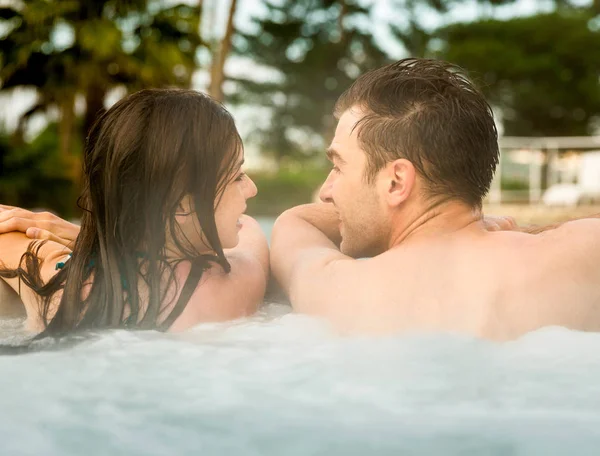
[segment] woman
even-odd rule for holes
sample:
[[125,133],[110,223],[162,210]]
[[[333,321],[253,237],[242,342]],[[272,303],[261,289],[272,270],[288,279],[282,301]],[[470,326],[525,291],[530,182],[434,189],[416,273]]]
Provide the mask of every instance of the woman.
[[63,239],[54,237],[46,241],[33,241],[21,232],[0,234],[1,278],[19,294],[26,310],[28,327],[42,336],[63,334],[80,329],[103,328],[130,328],[180,331],[201,322],[236,318],[253,313],[262,301],[269,271],[267,242],[257,223],[245,214],[246,200],[256,194],[256,185],[242,172],[243,146],[231,116],[224,107],[206,95],[194,91],[193,90],[144,90],[125,97],[106,112],[91,129],[84,151],[83,191],[78,204],[84,210],[79,234],[76,227],[56,220],[65,232]]

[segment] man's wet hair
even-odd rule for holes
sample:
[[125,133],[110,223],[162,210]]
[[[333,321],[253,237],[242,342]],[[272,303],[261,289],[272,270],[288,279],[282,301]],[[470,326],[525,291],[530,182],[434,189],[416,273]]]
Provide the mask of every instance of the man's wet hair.
[[366,179],[372,182],[378,171],[391,161],[401,158],[409,160],[425,181],[427,195],[432,198],[449,198],[462,201],[474,207],[480,207],[483,199],[489,190],[499,158],[497,131],[491,108],[480,91],[469,81],[460,67],[440,60],[407,58],[361,75],[338,99],[334,113],[338,119],[348,109],[358,109],[365,114],[356,125],[359,143],[367,155]]

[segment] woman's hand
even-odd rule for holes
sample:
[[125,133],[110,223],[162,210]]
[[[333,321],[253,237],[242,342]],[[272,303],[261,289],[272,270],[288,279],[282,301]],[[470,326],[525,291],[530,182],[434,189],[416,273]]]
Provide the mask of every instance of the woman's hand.
[[75,240],[79,233],[80,229],[79,225],[71,223],[49,212],[34,212],[24,209],[0,204],[0,234],[17,231],[25,233],[26,236],[32,239],[38,239],[51,240],[67,247],[72,248]]

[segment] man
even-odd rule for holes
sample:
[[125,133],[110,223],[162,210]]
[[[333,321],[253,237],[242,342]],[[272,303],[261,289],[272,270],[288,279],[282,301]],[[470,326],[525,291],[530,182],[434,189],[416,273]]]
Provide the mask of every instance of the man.
[[498,159],[497,133],[489,105],[475,87],[453,66],[445,62],[421,59],[406,59],[363,75],[339,99],[335,110],[339,123],[327,155],[334,165],[320,192],[321,204],[301,206],[287,211],[277,219],[272,233],[271,256],[272,272],[288,295],[295,310],[325,318],[344,332],[383,333],[402,331],[450,331],[499,340],[511,339],[544,326],[559,325],[578,330],[600,330],[600,219],[585,219],[566,223],[537,235],[513,231],[488,231],[483,223],[482,200],[489,189]]

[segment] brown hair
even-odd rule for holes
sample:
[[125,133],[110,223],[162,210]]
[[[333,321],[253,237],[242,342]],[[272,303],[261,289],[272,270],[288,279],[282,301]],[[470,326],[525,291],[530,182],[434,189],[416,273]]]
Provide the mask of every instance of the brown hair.
[[[91,130],[84,149],[84,189],[78,203],[83,210],[81,230],[73,248],[72,257],[46,285],[42,283],[39,272],[38,245],[32,243],[21,261],[26,265],[15,271],[0,271],[3,276],[18,276],[42,298],[42,316],[47,329],[40,336],[60,334],[76,329],[124,327],[146,329],[159,327],[162,321],[173,321],[175,310],[165,300],[166,291],[174,278],[174,263],[166,260],[167,231],[171,233],[183,259],[205,268],[212,260],[230,271],[218,235],[215,220],[215,209],[225,186],[234,176],[243,144],[231,116],[223,106],[206,95],[192,90],[172,89],[141,90],[123,98],[100,117]],[[203,255],[188,243],[174,219],[180,204],[185,195],[191,195],[195,212],[186,215],[197,217],[202,233],[214,255]],[[53,295],[62,288],[63,293],[55,315],[50,311]],[[81,289],[93,272],[94,276],[90,293],[84,300]],[[147,285],[148,297],[141,298],[136,285],[142,279]],[[164,283],[165,272],[170,279]]]
[[366,113],[356,125],[359,143],[367,155],[367,180],[372,181],[376,173],[388,162],[401,158],[411,161],[420,175],[425,179],[428,196],[457,199],[475,207],[480,207],[484,196],[488,192],[499,157],[496,129],[491,108],[482,95],[463,74],[461,68],[440,60],[408,58],[361,75],[341,96],[336,103],[335,114],[338,119],[347,109],[358,108]]

